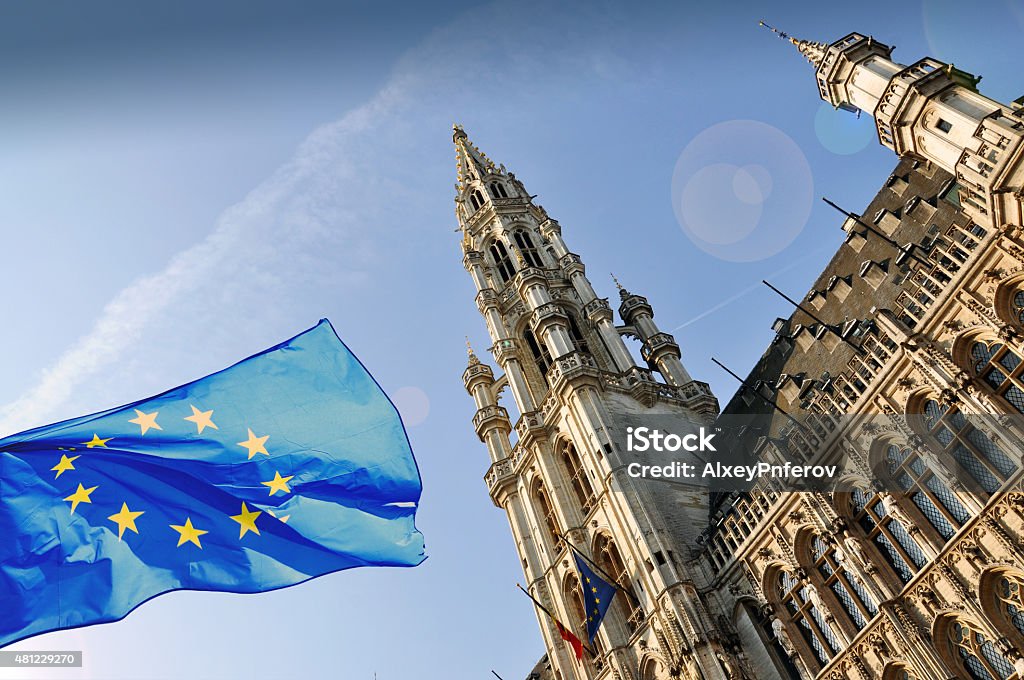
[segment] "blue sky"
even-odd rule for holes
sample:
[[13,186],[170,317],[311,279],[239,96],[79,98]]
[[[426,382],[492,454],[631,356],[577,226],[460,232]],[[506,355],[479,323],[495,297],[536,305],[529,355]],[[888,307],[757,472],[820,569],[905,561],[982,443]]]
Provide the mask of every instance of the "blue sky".
[[472,404],[460,383],[467,333],[482,353],[488,343],[461,260],[453,210],[452,122],[461,122],[486,154],[510,167],[555,218],[601,294],[615,296],[608,272],[651,300],[661,328],[675,331],[689,370],[726,400],[736,387],[710,360],[711,354],[744,372],[770,341],[769,325],[787,306],[757,283],[763,278],[801,295],[840,242],[839,221],[818,199],[824,195],[855,211],[864,208],[896,161],[874,141],[869,120],[821,107],[809,67],[793,49],[756,27],[762,17],[798,36],[830,41],[856,29],[893,45],[904,63],[929,54],[984,76],[982,91],[1006,102],[1024,93],[1013,50],[1024,27],[1024,12],[1004,0],[973,4],[927,0],[902,3],[707,3],[375,3],[188,2],[158,5],[113,2],[0,4],[0,232],[3,236],[5,332],[0,337],[0,435],[138,399],[213,371],[300,332],[325,315],[403,410],[426,486],[419,520],[431,558],[417,569],[356,569],[279,592],[250,596],[178,592],[150,602],[121,623],[38,637],[16,648],[86,650],[82,671],[40,671],[38,678],[293,677],[394,678],[523,677],[543,651],[531,606],[514,586],[522,577],[503,513],[492,507],[482,481],[488,456],[471,431]]

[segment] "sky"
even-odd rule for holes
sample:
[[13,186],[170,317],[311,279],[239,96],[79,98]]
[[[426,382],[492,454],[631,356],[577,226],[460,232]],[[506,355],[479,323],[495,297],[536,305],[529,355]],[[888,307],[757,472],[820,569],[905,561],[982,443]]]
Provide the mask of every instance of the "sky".
[[793,49],[756,25],[761,18],[800,37],[832,42],[855,30],[897,46],[893,56],[906,64],[928,54],[983,76],[981,91],[1007,103],[1024,93],[1017,63],[1024,11],[1007,0],[828,3],[532,2],[206,2],[0,3],[0,193],[4,328],[0,341],[0,435],[133,401],[223,368],[328,318],[401,410],[424,480],[419,520],[430,559],[414,569],[355,569],[268,594],[171,593],[151,601],[121,622],[37,637],[11,647],[24,650],[84,649],[85,668],[16,675],[31,678],[450,678],[524,678],[544,651],[531,605],[514,587],[523,578],[504,513],[492,506],[482,479],[489,458],[472,431],[473,404],[461,385],[467,334],[482,356],[489,344],[455,233],[452,122],[460,122],[484,152],[513,171],[561,225],[568,247],[581,255],[597,291],[616,302],[610,273],[652,302],[660,328],[676,333],[688,371],[726,402],[736,386],[709,358],[745,373],[768,344],[773,318],[788,315],[787,304],[758,283],[764,277],[795,296],[804,294],[841,240],[840,218],[819,200],[823,195],[854,211],[863,209],[897,162],[875,139],[870,119],[831,109],[818,99],[810,66]]

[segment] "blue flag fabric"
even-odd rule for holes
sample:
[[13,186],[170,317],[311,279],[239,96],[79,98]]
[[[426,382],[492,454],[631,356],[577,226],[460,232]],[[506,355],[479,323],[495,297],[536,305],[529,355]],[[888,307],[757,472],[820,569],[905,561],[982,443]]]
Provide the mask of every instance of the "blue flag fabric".
[[44,632],[118,620],[149,599],[175,589],[257,592],[293,585],[323,574],[358,566],[415,566],[424,560],[423,538],[414,525],[421,488],[419,473],[397,410],[363,366],[342,343],[326,319],[307,332],[217,373],[143,401],[0,439],[0,646]]
[[616,587],[598,576],[582,558],[579,554],[574,552],[574,558],[580,576],[584,599],[584,607],[586,614],[586,625],[588,638],[592,645],[594,638],[616,592]]

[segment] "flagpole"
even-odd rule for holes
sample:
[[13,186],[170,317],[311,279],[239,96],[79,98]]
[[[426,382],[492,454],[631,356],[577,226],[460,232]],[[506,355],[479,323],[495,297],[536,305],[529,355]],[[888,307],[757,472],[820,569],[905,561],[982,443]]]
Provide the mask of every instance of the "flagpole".
[[494,676],[500,680],[504,680],[497,672],[492,669],[491,671]]
[[618,580],[611,576],[602,568],[591,559],[586,556],[577,548],[563,535],[556,532],[557,537],[564,542],[572,551],[583,559],[603,577],[633,601],[636,606],[641,607],[642,605],[638,598],[628,590],[619,584]]
[[[517,587],[533,601],[533,603],[553,620],[557,623],[565,628],[564,624],[561,624],[553,614],[542,604],[537,600],[525,589],[521,585],[517,583]],[[585,643],[580,640],[581,645],[593,658],[597,657],[596,653]],[[570,630],[567,627],[566,630]]]

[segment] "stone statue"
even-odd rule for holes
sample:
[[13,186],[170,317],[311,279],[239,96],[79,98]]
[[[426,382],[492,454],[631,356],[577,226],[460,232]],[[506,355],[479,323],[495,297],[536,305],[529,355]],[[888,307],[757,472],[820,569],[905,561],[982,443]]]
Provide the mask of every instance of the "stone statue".
[[[843,534],[841,541],[841,546],[844,556],[849,556],[851,560],[862,565],[870,564],[870,561],[865,554],[863,547],[859,539],[848,531]],[[840,547],[837,547],[837,559],[840,551]]]
[[914,533],[919,530],[917,526],[902,509],[894,496],[889,491],[882,491],[880,495],[885,505],[886,509],[893,520],[899,522],[910,534]]
[[795,649],[791,640],[785,628],[785,624],[777,617],[773,615],[771,622],[771,627],[776,640],[788,656],[792,657],[795,653]]

